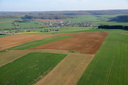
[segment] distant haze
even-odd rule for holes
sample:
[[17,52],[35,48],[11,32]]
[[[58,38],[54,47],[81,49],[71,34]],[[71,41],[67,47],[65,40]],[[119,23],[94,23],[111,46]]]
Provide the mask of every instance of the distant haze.
[[59,11],[74,10],[109,10],[113,9],[111,10],[116,9],[128,9],[128,0],[0,0],[0,11]]

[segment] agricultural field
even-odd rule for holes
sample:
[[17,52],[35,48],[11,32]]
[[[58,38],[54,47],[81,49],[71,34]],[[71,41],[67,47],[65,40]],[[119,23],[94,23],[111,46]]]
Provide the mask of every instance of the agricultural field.
[[[121,14],[100,14],[83,15],[73,14],[64,16],[60,14],[59,19],[56,19],[59,17],[48,15],[49,19],[42,18],[45,16],[43,15],[38,16],[37,14],[23,15],[15,15],[19,18],[5,18],[0,19],[0,85],[128,85],[128,73],[127,69],[128,53],[128,32],[126,28],[126,30],[120,29],[107,29],[103,28],[99,29],[98,26],[105,25],[117,25],[128,26],[128,22],[123,22],[109,21],[114,17],[120,16]],[[66,24],[62,26],[55,26],[52,21],[65,21],[59,23]],[[50,21],[52,25],[42,24]],[[86,26],[80,23],[90,24]],[[72,25],[65,26],[68,24],[76,24]],[[24,17],[29,17],[27,18]]]
[[[120,15],[121,14],[117,14],[113,15],[72,15],[76,17],[76,18],[59,19],[33,19],[21,22],[15,22],[13,21],[18,20],[22,21],[22,19],[20,18],[10,18],[0,19],[0,29],[3,29],[0,31],[4,32],[2,31],[8,31],[8,30],[12,31],[23,32],[37,32],[44,31],[46,29],[55,29],[55,28],[47,26],[48,25],[41,24],[41,23],[49,21],[61,21],[59,20],[66,21],[71,21],[73,23],[83,23],[88,22],[86,23],[91,23],[92,27],[90,27],[91,29],[96,27],[94,26],[105,25],[121,25],[128,26],[128,23],[126,22],[121,22],[109,21],[109,19]],[[59,29],[60,31],[63,30],[64,27],[60,27]],[[76,28],[77,31],[77,27],[68,27],[71,28]],[[58,29],[57,27],[56,29]]]
[[1,46],[0,50],[4,50],[14,46],[22,44],[28,42],[41,39],[47,38],[55,36],[56,35],[37,35],[28,34],[24,35],[13,35],[1,38],[0,39],[0,48]]
[[94,55],[80,54],[68,54],[68,56],[64,59],[47,75],[42,79],[35,84],[36,85],[76,85],[79,79],[86,68],[91,61],[93,59]]
[[30,49],[51,49],[66,50],[70,50],[79,51],[80,53],[91,54],[95,54],[98,49],[102,43],[105,39],[108,34],[109,33],[101,32],[91,32],[87,33],[68,33],[70,34],[66,33],[69,35],[74,35],[74,37],[72,37],[64,39],[49,43],[42,45],[32,48]]
[[9,50],[23,50],[27,49],[38,46],[48,43],[56,41],[62,39],[67,38],[72,36],[56,36],[54,37],[48,38],[40,40],[33,41],[19,45],[8,49]]
[[8,36],[6,35],[0,35],[0,38]]
[[[104,29],[103,31],[99,30],[90,32],[92,30],[85,32],[75,33],[49,34],[45,35],[37,34],[25,34],[13,35],[1,38],[0,40],[2,41],[9,40],[3,43],[4,44],[8,46],[8,45],[11,39],[13,46],[15,41],[19,42],[19,40],[26,39],[27,41],[14,45],[17,47],[11,47],[9,51],[0,53],[1,58],[0,59],[0,64],[1,68],[8,66],[15,62],[19,63],[26,54],[31,53],[35,52],[33,53],[37,56],[39,52],[49,52],[48,54],[54,52],[57,54],[64,54],[68,55],[57,65],[52,68],[54,70],[50,70],[44,78],[40,78],[35,81],[35,77],[34,80],[28,80],[28,81],[32,81],[29,83],[30,85],[34,83],[37,85],[50,85],[55,84],[53,85],[59,84],[63,85],[67,84],[74,85],[78,84],[79,85],[87,84],[92,85],[121,85],[126,85],[127,81],[127,73],[126,69],[127,51],[127,44],[128,32],[124,30],[110,30]],[[10,77],[7,77],[9,78],[4,80],[7,80],[13,78],[13,77],[18,78],[7,82],[15,83],[13,84],[15,85],[19,82],[22,82],[21,85],[26,81],[19,79],[23,77],[17,73],[19,77],[19,78],[9,73]],[[59,77],[63,75],[65,75],[64,79],[62,79]],[[33,37],[36,37],[35,41],[31,39],[35,38]],[[118,70],[117,74],[115,71],[118,69]],[[37,76],[36,73],[35,75],[31,75],[33,76]],[[19,64],[14,64],[13,68],[14,66]],[[27,71],[31,71],[28,68]],[[29,58],[30,60],[34,58]],[[21,72],[21,67],[19,71]],[[97,77],[97,75],[102,75]],[[57,81],[55,80],[59,80],[59,82]],[[107,32],[102,32],[105,31]],[[69,42],[64,42],[67,41]],[[30,48],[33,47],[35,48]],[[26,49],[28,50],[23,50]],[[119,81],[118,83],[116,82]]]
[[4,19],[0,19],[0,29],[8,29],[12,30],[13,27],[14,29],[14,27],[12,23],[14,21],[18,19],[16,18],[8,18]]
[[0,23],[12,22],[18,18],[6,18],[4,19],[0,19]]
[[128,83],[127,65],[128,57],[128,48],[127,50],[128,46],[128,35],[119,34],[111,33],[107,38],[98,51],[96,55],[85,71],[83,75],[80,79],[77,85],[87,85],[85,84],[92,85],[127,85]]
[[11,85],[9,84],[18,85],[31,85],[41,78],[42,78],[60,62],[66,55],[65,54],[61,54],[45,53],[30,53],[20,58],[15,61],[1,67],[0,68],[0,84],[3,85]]
[[102,25],[124,25],[128,26],[128,23],[126,22],[121,23],[123,22],[108,21],[110,20],[108,19],[121,15],[119,14],[117,15],[77,15],[76,14],[77,18],[69,19],[71,18],[65,19],[63,19],[61,20],[75,22],[75,23],[84,22],[90,22],[93,23],[91,24],[95,26]]

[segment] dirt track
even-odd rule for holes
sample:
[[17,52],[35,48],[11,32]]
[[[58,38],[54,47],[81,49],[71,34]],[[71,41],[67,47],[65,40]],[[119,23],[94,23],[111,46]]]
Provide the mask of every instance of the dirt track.
[[63,35],[74,35],[74,37],[72,37],[56,41],[46,44],[32,48],[30,49],[50,49],[65,50],[71,50],[80,51],[81,53],[90,54],[95,54],[96,52],[99,48],[102,43],[105,39],[108,34],[109,33],[103,32],[90,32],[88,33],[74,33],[60,34]]
[[31,34],[25,34],[23,35],[13,35],[1,38],[0,39],[0,50],[4,50],[14,46],[22,44],[27,42],[41,39],[48,38],[54,36],[56,36],[51,34],[52,35],[43,35],[35,34],[37,35]]

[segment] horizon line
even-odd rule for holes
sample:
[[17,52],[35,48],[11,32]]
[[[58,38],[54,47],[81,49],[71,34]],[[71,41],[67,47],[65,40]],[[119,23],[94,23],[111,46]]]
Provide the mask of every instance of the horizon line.
[[110,11],[123,10],[128,10],[128,9],[95,9],[97,10],[94,9],[92,10],[53,10],[49,11],[51,10],[47,11],[42,11],[44,10],[40,11],[42,10],[38,11],[34,10],[36,11],[32,10],[34,11],[10,11],[4,10],[6,11],[0,11],[1,12],[64,12],[68,11],[66,12],[71,11]]

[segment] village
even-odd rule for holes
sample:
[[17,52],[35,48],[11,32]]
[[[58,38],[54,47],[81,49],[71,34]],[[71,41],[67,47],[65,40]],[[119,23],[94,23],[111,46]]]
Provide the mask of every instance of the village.
[[[18,25],[16,25],[14,21],[12,24],[14,25],[14,28],[11,28],[11,31],[10,29],[6,29],[6,31],[2,30],[0,30],[0,34],[16,33],[23,32],[33,32],[33,29],[41,29],[40,33],[41,32],[48,32],[55,31],[59,31],[59,29],[57,28],[64,27],[92,27],[93,25],[89,22],[75,23],[74,23],[70,21],[66,21],[58,20],[59,21],[54,21],[42,22],[34,23],[37,25],[44,25],[37,28],[32,28],[28,30],[27,26],[26,28],[22,28]],[[21,23],[20,21],[19,23]],[[21,29],[23,30],[20,30]]]

